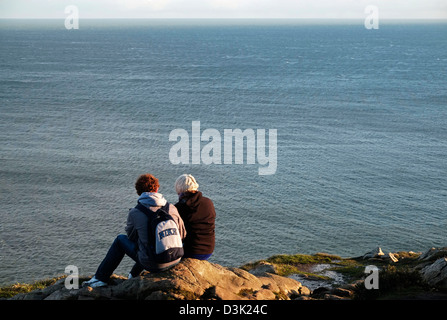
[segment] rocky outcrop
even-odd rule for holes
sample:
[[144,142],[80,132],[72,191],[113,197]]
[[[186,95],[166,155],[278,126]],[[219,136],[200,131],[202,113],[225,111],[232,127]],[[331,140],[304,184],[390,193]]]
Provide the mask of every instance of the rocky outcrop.
[[427,266],[422,269],[421,272],[423,279],[430,285],[442,289],[447,290],[447,258],[443,257],[438,259],[434,263]]
[[376,259],[387,260],[392,262],[396,262],[399,260],[398,259],[395,254],[394,254],[390,252],[384,253],[380,247],[377,247],[371,251],[365,254],[364,254],[362,258],[366,260],[369,259]]
[[[98,288],[82,287],[82,283],[91,277],[79,277],[80,288],[67,289],[65,276],[58,280],[52,279],[52,285],[26,293],[17,294],[10,299],[17,300],[232,300],[316,300],[377,299],[397,296],[412,299],[447,299],[447,248],[432,248],[424,253],[406,252],[386,253],[379,247],[359,257],[345,259],[327,254],[278,256],[245,265],[240,268],[226,267],[213,263],[192,259],[186,259],[168,271],[157,273],[144,273],[138,277],[130,279],[114,274],[108,286]],[[376,265],[380,272],[380,290],[371,290],[365,287],[366,272],[365,266]]]
[[[85,287],[77,289],[66,289],[65,284],[65,279],[61,279],[53,285],[41,290],[36,290],[30,293],[17,295],[12,299],[53,300],[135,299],[142,300],[165,300],[169,299],[180,300],[193,300],[197,299],[210,300],[261,300],[290,299],[310,294],[310,290],[303,286],[298,281],[267,272],[259,272],[257,276],[239,268],[223,267],[217,264],[193,259],[185,259],[179,264],[166,272],[158,273],[145,273],[139,277],[128,279],[122,277],[114,276],[113,283],[105,287],[95,288]],[[82,278],[80,282],[89,278]]]
[[447,256],[447,247],[437,248],[433,247],[429,249],[424,253],[419,256],[418,260],[423,261],[433,261],[438,259],[439,258]]

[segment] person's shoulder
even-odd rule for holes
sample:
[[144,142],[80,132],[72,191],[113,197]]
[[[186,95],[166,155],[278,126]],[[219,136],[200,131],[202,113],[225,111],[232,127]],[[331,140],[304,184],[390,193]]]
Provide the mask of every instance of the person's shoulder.
[[135,217],[136,216],[146,216],[146,214],[141,210],[137,207],[132,207],[134,208],[129,209],[129,216]]
[[147,218],[146,214],[142,212],[142,211],[135,207],[130,209],[129,210],[128,217],[128,221],[132,221],[134,224],[138,224],[146,220]]
[[185,202],[179,201],[173,205],[177,208],[185,204],[183,203]]
[[135,207],[129,209],[129,214],[135,214],[136,212],[140,212],[140,210],[139,210]]
[[177,204],[175,205],[171,203],[169,203],[169,213],[178,213],[177,206]]
[[211,198],[204,196],[202,193],[201,198],[201,200],[205,202],[212,203],[214,202],[210,199]]
[[200,198],[200,203],[202,207],[213,208],[214,208],[214,204],[212,200],[209,198],[202,195],[201,200]]

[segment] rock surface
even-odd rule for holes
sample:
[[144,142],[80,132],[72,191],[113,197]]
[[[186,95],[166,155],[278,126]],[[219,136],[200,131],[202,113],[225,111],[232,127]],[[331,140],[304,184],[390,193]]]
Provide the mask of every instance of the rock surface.
[[371,251],[365,254],[364,254],[362,258],[366,260],[369,259],[377,259],[388,260],[391,262],[397,262],[398,260],[398,258],[394,254],[390,252],[384,253],[380,247],[377,247]]
[[[141,276],[130,279],[114,274],[108,286],[98,288],[82,287],[82,283],[92,277],[79,277],[79,289],[66,289],[67,278],[52,279],[52,285],[26,293],[20,293],[13,296],[9,300],[290,300],[340,300],[368,298],[372,295],[365,295],[365,273],[349,277],[341,276],[339,269],[332,267],[348,266],[348,272],[359,270],[370,264],[379,266],[380,273],[380,288],[387,288],[387,283],[381,281],[388,281],[388,291],[379,292],[386,296],[390,291],[410,299],[447,299],[447,248],[432,248],[424,253],[407,252],[385,253],[379,247],[359,257],[345,259],[335,256],[327,262],[327,255],[316,254],[320,259],[300,260],[294,255],[291,260],[286,257],[280,262],[274,259],[270,262],[263,260],[240,268],[226,267],[213,263],[192,259],[186,259],[168,271],[157,273],[144,272]],[[285,267],[303,267],[297,271],[305,273],[280,276]],[[409,292],[402,291],[405,285],[411,289]],[[395,286],[395,279],[399,280],[399,285]]]
[[[61,279],[51,286],[41,290],[36,290],[27,294],[16,295],[11,299],[20,300],[78,300],[115,299],[162,300],[171,299],[180,300],[184,299],[189,300],[201,299],[208,300],[260,300],[289,299],[310,294],[310,290],[302,286],[300,282],[289,278],[266,272],[259,272],[256,276],[240,268],[223,267],[217,264],[193,259],[186,259],[170,270],[160,273],[144,273],[139,277],[128,279],[116,276],[112,277],[114,284],[99,288],[83,287],[76,289],[65,289],[65,279]],[[81,278],[80,282],[87,280],[89,278]]]
[[431,247],[433,248],[428,249],[425,253],[421,254],[418,259],[422,261],[426,261],[435,260],[440,257],[447,256],[447,247],[439,248]]
[[421,272],[423,278],[429,285],[437,287],[441,289],[447,289],[447,258],[443,257],[438,259],[434,263],[427,266],[422,269]]

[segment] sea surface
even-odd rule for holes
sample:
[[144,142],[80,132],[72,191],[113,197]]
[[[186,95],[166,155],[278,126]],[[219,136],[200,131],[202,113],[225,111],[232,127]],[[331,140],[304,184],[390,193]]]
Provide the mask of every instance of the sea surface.
[[[433,246],[447,246],[447,23],[381,22],[379,29],[367,30],[362,22],[237,21],[81,20],[78,30],[67,30],[61,20],[0,20],[0,285],[31,281],[63,274],[67,265],[77,266],[81,274],[93,274],[116,236],[124,231],[128,210],[136,204],[135,181],[140,174],[150,172],[160,179],[162,193],[172,203],[178,201],[173,182],[180,174],[191,173],[196,177],[203,193],[214,201],[216,209],[216,248],[210,262],[234,266],[280,254],[327,252],[345,257],[359,256],[379,246],[385,251],[413,250],[424,251]],[[168,138],[173,129],[184,129],[192,140],[192,121],[200,121],[200,130],[212,129],[224,138],[225,129],[277,130],[275,174],[259,175],[260,162],[211,164],[199,163],[173,164],[168,154],[176,143]],[[126,256],[116,273],[127,275],[133,263]],[[266,154],[275,152],[266,139]],[[209,141],[204,138],[199,148],[207,146]],[[263,146],[258,138],[257,151]]]

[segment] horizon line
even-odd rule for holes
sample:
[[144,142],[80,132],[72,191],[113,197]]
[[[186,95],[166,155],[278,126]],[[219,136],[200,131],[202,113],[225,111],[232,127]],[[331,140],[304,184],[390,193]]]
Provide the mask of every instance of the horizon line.
[[[221,17],[217,18],[213,17],[133,17],[135,18],[127,17],[87,17],[82,20],[102,19],[112,20],[113,19],[140,20],[364,20],[364,18],[360,17],[337,18],[331,17],[332,18],[324,17]],[[67,17],[0,17],[0,19],[4,20],[9,19],[32,20],[36,20],[40,19],[51,20],[65,19]],[[411,18],[398,17],[394,18],[381,18],[381,20],[440,20],[447,21],[447,17],[445,18],[435,18],[415,17]]]
[[[320,23],[325,22],[329,23],[331,22],[335,23],[364,21],[364,18],[275,18],[271,17],[267,18],[253,17],[241,18],[231,17],[215,18],[195,17],[182,18],[178,17],[174,18],[159,17],[151,18],[104,17],[90,17],[86,18],[79,18],[80,21],[99,21],[103,20],[108,21],[131,21],[176,22],[217,22],[274,22],[278,23],[282,22],[286,23],[297,22],[307,22]],[[380,21],[386,23],[425,23],[440,24],[447,23],[447,18],[381,18]],[[67,17],[62,17],[58,18],[54,17],[30,17],[26,18],[20,17],[0,17],[0,21],[64,21]]]

